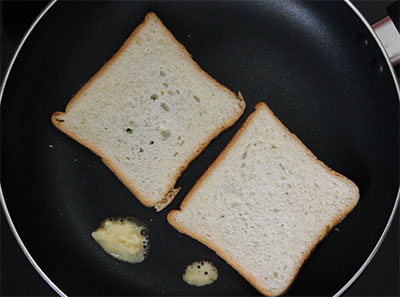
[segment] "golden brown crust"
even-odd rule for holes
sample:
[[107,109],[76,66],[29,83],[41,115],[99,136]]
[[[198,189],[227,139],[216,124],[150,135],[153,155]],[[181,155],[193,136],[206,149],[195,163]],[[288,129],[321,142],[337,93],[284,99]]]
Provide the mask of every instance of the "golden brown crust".
[[231,95],[239,100],[239,105],[241,109],[227,122],[220,127],[216,129],[214,134],[210,135],[176,172],[173,176],[163,199],[156,203],[149,202],[149,200],[137,190],[133,182],[128,180],[119,171],[117,167],[111,160],[107,159],[106,154],[102,152],[93,145],[78,136],[63,126],[63,120],[58,118],[63,115],[63,112],[54,112],[51,119],[54,126],[89,149],[102,158],[102,160],[110,169],[124,184],[135,196],[141,203],[148,207],[157,206],[155,210],[159,211],[166,207],[175,197],[179,190],[174,188],[176,182],[183,172],[189,165],[207,146],[210,142],[222,132],[234,124],[243,113],[245,106],[245,101],[236,95],[226,87],[218,82],[207,73],[201,69],[199,65],[193,60],[183,45],[178,42],[172,34],[163,24],[161,20],[157,17],[155,13],[151,12],[146,15],[144,20],[131,34],[119,49],[108,62],[104,64],[74,96],[68,103],[65,109],[66,114],[71,107],[85,92],[90,85],[105,73],[110,66],[134,40],[136,36],[149,20],[153,19],[159,23],[166,34],[171,38],[174,43],[178,45],[181,51],[191,64],[211,82],[217,86],[221,90]]
[[102,159],[105,164],[123,183],[141,202],[143,204],[148,207],[154,206],[146,200],[136,189],[129,180],[125,179],[113,165],[111,161],[102,156],[107,155],[102,152],[85,140],[81,138],[66,128],[60,123],[62,123],[58,117],[65,113],[59,112],[54,112],[51,118],[53,125],[61,131],[93,152]]
[[252,274],[252,273],[239,265],[226,253],[218,246],[204,236],[195,233],[181,225],[175,219],[174,214],[184,211],[186,203],[191,199],[198,189],[214,169],[225,159],[226,155],[239,139],[243,133],[251,123],[258,112],[262,109],[264,109],[271,114],[274,118],[294,140],[300,144],[305,149],[307,154],[320,164],[323,168],[358,189],[356,185],[350,180],[344,176],[334,171],[317,158],[301,141],[297,136],[290,132],[286,126],[275,116],[266,103],[261,102],[256,105],[255,110],[246,120],[242,126],[217,158],[200,178],[189,192],[180,205],[180,210],[173,210],[168,213],[167,219],[170,224],[180,232],[185,234],[199,241],[214,251],[237,271],[253,286],[262,294],[268,296],[277,296],[283,294],[289,289],[300,270],[302,266],[311,254],[318,244],[331,230],[337,224],[354,208],[358,201],[359,197],[359,192],[352,205],[348,208],[344,210],[335,218],[331,222],[312,244],[307,252],[300,261],[287,287],[281,292],[275,294],[262,286]]
[[164,197],[164,198],[157,202],[154,206],[157,212],[161,211],[162,210],[172,202],[172,201],[178,193],[180,191],[181,187],[177,188],[174,188],[167,193]]

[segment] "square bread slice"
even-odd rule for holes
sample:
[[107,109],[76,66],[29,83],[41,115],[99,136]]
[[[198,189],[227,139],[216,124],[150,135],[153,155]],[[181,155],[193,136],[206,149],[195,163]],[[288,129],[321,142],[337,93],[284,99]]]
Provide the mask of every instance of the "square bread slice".
[[168,222],[179,231],[193,237],[212,249],[234,268],[260,292],[268,296],[276,296],[284,293],[290,286],[302,265],[319,241],[355,207],[359,198],[358,188],[353,182],[329,168],[315,157],[274,115],[265,103],[259,103],[233,139],[186,196],[179,209],[168,213]]
[[221,132],[235,123],[242,114],[245,107],[244,99],[216,81],[201,69],[192,59],[190,55],[168,30],[154,13],[148,13],[143,23],[138,26],[114,56],[84,85],[68,104],[65,112],[55,112],[52,116],[52,122],[56,127],[100,156],[104,162],[142,203],[149,207],[154,206],[158,212],[169,204],[179,191],[174,186],[178,178],[193,159]]

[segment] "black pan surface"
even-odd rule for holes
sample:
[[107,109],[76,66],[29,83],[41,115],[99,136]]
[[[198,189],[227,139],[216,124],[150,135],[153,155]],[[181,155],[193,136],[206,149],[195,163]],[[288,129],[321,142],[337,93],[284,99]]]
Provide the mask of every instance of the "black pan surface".
[[[175,231],[166,221],[168,211],[177,208],[187,192],[224,147],[259,101],[264,100],[288,128],[293,132],[327,165],[349,177],[360,187],[361,197],[356,209],[317,248],[303,268],[287,295],[333,295],[354,275],[370,254],[382,233],[395,203],[398,187],[399,102],[391,74],[379,49],[367,29],[344,2],[241,1],[207,2],[150,1],[142,2],[80,2],[58,2],[46,13],[24,45],[14,65],[6,86],[1,108],[1,180],[3,192],[13,221],[29,252],[48,276],[68,295],[257,295],[256,291],[234,270],[210,250],[196,241]],[[52,112],[63,109],[72,96],[113,54],[149,11],[154,11],[205,71],[234,91],[242,91],[247,103],[245,114],[233,127],[222,134],[190,165],[178,182],[182,190],[171,205],[160,214],[142,206],[94,154],[54,128],[49,121]],[[114,215],[132,215],[147,223],[151,231],[151,254],[141,265],[131,265],[119,262],[104,253],[89,236],[103,218]],[[207,259],[215,263],[220,272],[219,280],[211,286],[195,288],[183,284],[181,275],[186,265],[197,259]]]

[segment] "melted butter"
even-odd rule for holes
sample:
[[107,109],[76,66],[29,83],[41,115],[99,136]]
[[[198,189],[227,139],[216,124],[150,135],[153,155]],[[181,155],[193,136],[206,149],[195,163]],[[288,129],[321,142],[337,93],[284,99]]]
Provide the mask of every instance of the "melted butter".
[[130,217],[124,218],[119,217],[115,218],[109,218],[103,221],[100,225],[91,235],[94,240],[103,248],[103,250],[115,258],[119,260],[131,263],[140,263],[146,258],[149,248],[149,243],[148,230],[143,223],[134,218]]
[[201,287],[200,286],[210,285],[218,279],[218,273],[217,269],[211,262],[205,261],[197,261],[187,266],[185,272],[182,276],[183,280],[190,285]]

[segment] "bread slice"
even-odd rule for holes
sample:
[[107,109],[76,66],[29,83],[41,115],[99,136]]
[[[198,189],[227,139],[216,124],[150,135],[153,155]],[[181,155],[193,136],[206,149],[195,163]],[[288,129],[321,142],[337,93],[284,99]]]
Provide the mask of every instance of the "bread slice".
[[284,293],[293,281],[301,266],[319,241],[354,208],[359,198],[358,187],[350,180],[329,168],[316,158],[274,115],[265,103],[259,103],[233,139],[186,196],[179,210],[171,211],[168,215],[168,222],[179,231],[193,237],[212,249],[241,274],[261,293],[268,296],[276,296]]
[[143,23],[138,26],[118,51],[81,89],[66,106],[66,112],[55,112],[52,116],[52,122],[56,127],[100,156],[104,162],[143,204],[149,207],[153,206],[159,211],[171,202],[179,190],[174,188],[176,181],[187,166],[218,134],[232,125],[241,115],[245,107],[244,100],[213,79],[196,64],[184,47],[173,36],[154,13],[148,13]]

